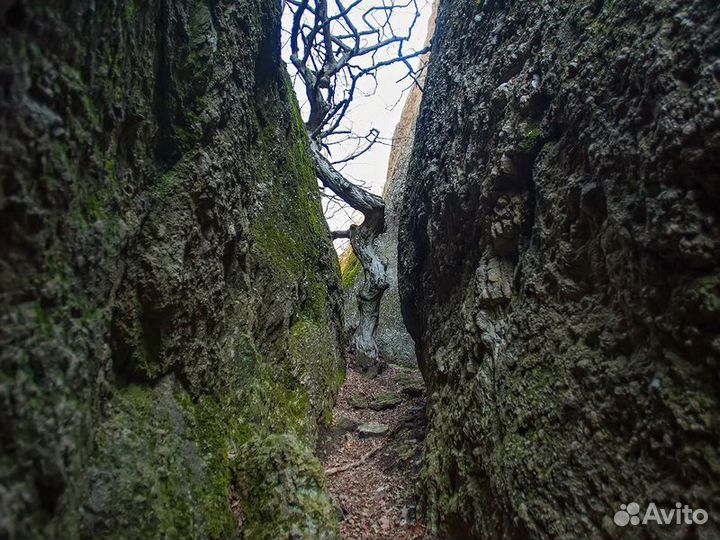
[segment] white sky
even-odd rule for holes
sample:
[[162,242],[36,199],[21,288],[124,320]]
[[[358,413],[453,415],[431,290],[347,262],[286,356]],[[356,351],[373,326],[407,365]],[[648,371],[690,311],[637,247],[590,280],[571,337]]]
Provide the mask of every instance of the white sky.
[[[385,183],[392,134],[399,119],[410,82],[409,78],[397,83],[408,72],[404,64],[398,63],[380,69],[377,76],[377,89],[372,77],[365,77],[358,85],[355,96],[343,123],[345,129],[350,128],[355,133],[364,135],[373,127],[380,131],[381,142],[376,143],[373,148],[353,161],[338,167],[349,180],[363,182],[366,188],[377,194],[381,194]],[[431,12],[432,0],[417,0],[421,15],[415,26],[411,40],[404,45],[404,53],[422,49],[426,38],[428,21]],[[392,19],[397,34],[406,35],[414,14],[414,7],[397,13]],[[351,222],[351,217],[345,212],[330,212],[336,214],[328,219],[331,230],[347,229]],[[333,160],[340,159],[351,153],[355,146],[354,144],[333,147]],[[288,36],[284,35],[283,57],[289,65],[291,76],[293,71],[289,61],[289,47],[286,42]],[[296,91],[301,107],[306,101],[304,90],[298,81]],[[358,9],[383,4],[383,0],[364,0]],[[292,26],[287,9],[284,18],[284,29]],[[354,211],[353,219],[362,221],[362,215]],[[342,248],[342,241],[336,241],[336,248]],[[417,66],[417,60],[412,64]]]

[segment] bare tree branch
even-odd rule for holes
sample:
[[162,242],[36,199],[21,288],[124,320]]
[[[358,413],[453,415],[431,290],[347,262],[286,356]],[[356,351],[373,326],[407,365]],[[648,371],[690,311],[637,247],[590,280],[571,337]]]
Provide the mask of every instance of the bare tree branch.
[[[293,14],[293,21],[290,33],[291,54],[290,61],[304,83],[310,109],[307,126],[312,138],[321,139],[336,131],[352,100],[359,80],[366,76],[374,76],[378,69],[401,62],[407,69],[411,77],[415,71],[410,61],[428,52],[427,48],[417,51],[404,52],[404,48],[420,16],[417,0],[386,0],[380,5],[361,0],[355,0],[346,6],[342,0],[334,0],[333,9],[329,7],[329,0],[285,0]],[[411,8],[414,12],[406,35],[396,35],[393,16],[405,8]],[[338,79],[344,82],[339,90]],[[378,57],[382,52],[383,58]]]
[[345,230],[341,231],[332,231],[331,233],[331,237],[333,240],[340,239],[350,239],[351,235],[351,231],[349,230]]
[[368,134],[361,138],[367,141],[367,144],[362,148],[360,148],[360,143],[354,152],[343,158],[338,160],[332,161],[332,165],[335,166],[341,164],[346,163],[355,159],[369,151],[379,139],[380,132],[373,127]]
[[[385,264],[375,250],[375,240],[385,229],[385,205],[383,199],[363,188],[362,184],[349,181],[338,169],[369,151],[377,143],[384,144],[377,129],[372,129],[364,136],[358,136],[342,123],[358,90],[360,81],[366,77],[372,78],[377,88],[376,74],[380,69],[395,64],[403,65],[408,72],[401,80],[407,78],[418,84],[412,61],[424,55],[429,50],[408,51],[404,49],[420,16],[417,0],[284,0],[293,17],[288,39],[290,47],[290,61],[304,87],[309,113],[305,126],[310,139],[310,147],[317,177],[325,189],[321,190],[325,201],[325,212],[344,212],[352,223],[348,206],[362,213],[365,218],[360,225],[352,224],[348,229],[332,232],[333,240],[348,239],[364,270],[365,281],[358,295],[359,319],[352,343],[358,364],[366,372],[378,372],[381,368],[375,336],[379,318],[380,301],[388,284]],[[347,156],[333,161],[329,159],[331,146],[354,139],[357,145]],[[406,34],[398,34],[395,16],[408,9],[413,14]]]

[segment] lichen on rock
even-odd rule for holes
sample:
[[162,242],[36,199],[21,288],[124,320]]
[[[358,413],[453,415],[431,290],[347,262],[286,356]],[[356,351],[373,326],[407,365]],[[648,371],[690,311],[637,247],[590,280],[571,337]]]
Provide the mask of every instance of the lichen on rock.
[[291,540],[309,540],[313,539],[332,540],[339,538],[337,523],[337,509],[324,484],[324,473],[319,462],[306,445],[290,434],[252,438],[240,448],[235,464],[236,483],[243,510],[243,522],[246,538],[253,540],[274,540],[278,538],[287,538]]
[[714,305],[720,249],[717,178],[720,137],[717,79],[720,22],[718,10],[705,1],[586,2],[446,0],[441,5],[407,181],[400,198],[399,283],[404,319],[415,341],[430,398],[422,487],[427,522],[443,536],[467,538],[620,538],[640,532],[615,527],[611,518],[621,504],[659,502],[672,509],[676,501],[709,511],[710,521],[703,526],[643,527],[645,537],[718,536],[720,470],[716,459],[720,409],[717,376],[719,327]]
[[[297,105],[280,57],[280,4],[262,0],[147,2],[114,0],[100,3],[78,0],[66,6],[15,1],[1,8],[0,59],[4,92],[0,98],[2,151],[1,243],[0,416],[3,427],[0,503],[0,537],[166,537],[227,538],[243,533],[229,501],[236,482],[243,480],[233,462],[243,444],[277,434],[293,438],[294,446],[312,448],[319,425],[327,420],[343,375],[340,276],[324,219]],[[306,448],[296,458],[316,463]]]

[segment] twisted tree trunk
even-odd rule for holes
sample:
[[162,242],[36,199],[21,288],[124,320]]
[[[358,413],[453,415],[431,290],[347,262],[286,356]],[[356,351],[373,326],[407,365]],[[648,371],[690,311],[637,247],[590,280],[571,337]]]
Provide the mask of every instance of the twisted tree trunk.
[[344,237],[349,238],[354,251],[364,270],[364,284],[358,295],[359,319],[351,344],[356,356],[358,367],[369,376],[376,376],[384,367],[384,362],[380,359],[375,338],[378,324],[381,299],[388,286],[386,264],[380,258],[375,249],[375,240],[386,229],[384,216],[385,206],[383,199],[351,183],[333,167],[326,157],[322,155],[318,144],[312,140],[311,148],[317,174],[322,183],[355,209],[363,213],[365,221],[359,226],[352,225],[349,231],[335,233],[335,237]]
[[[375,374],[382,369],[375,338],[379,317],[379,307],[384,292],[388,287],[386,266],[375,250],[375,240],[385,229],[384,202],[381,198],[351,183],[339,173],[322,153],[322,142],[334,135],[353,135],[352,129],[341,128],[341,123],[353,101],[358,82],[366,76],[374,77],[381,68],[400,62],[408,68],[408,75],[417,83],[410,61],[425,54],[429,49],[408,52],[403,49],[421,13],[416,2],[401,3],[391,2],[380,6],[360,0],[354,0],[345,6],[341,0],[336,0],[330,9],[328,0],[284,0],[292,16],[289,44],[291,49],[290,60],[304,86],[310,111],[305,126],[310,139],[317,176],[324,185],[351,207],[363,213],[365,218],[361,225],[333,234],[334,238],[349,238],[354,251],[364,270],[365,282],[358,295],[359,321],[352,341],[359,367],[368,374]],[[394,30],[393,15],[403,12],[406,7],[410,10],[403,15],[413,17],[406,35],[397,35]],[[365,153],[377,140],[379,132],[372,128],[365,140],[369,144],[342,160],[347,162]],[[382,10],[383,17],[375,17]]]

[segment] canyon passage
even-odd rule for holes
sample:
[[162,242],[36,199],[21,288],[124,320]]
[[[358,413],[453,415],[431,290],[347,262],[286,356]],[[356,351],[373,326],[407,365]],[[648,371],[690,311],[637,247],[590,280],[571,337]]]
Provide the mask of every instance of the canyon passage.
[[[304,0],[2,0],[0,12],[0,538],[487,539],[712,539],[720,536],[720,11],[713,0],[440,0],[436,2]],[[397,92],[397,112],[363,113],[387,92]],[[688,507],[682,520],[642,522],[648,509],[666,513]],[[360,128],[386,114],[398,119],[394,132]],[[358,179],[356,166],[381,162],[387,173]]]

